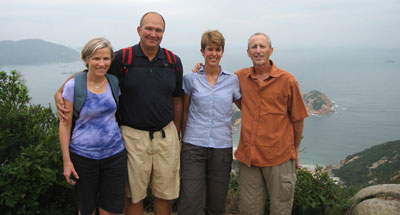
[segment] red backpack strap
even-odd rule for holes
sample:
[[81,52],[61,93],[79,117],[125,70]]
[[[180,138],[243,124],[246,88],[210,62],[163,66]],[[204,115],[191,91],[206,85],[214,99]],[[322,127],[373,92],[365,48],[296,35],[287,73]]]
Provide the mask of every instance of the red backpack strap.
[[178,72],[179,72],[179,68],[177,64],[176,56],[173,53],[173,52],[165,48],[163,48],[168,60],[169,64],[171,65],[172,69],[177,71]]
[[122,63],[121,70],[123,71],[124,69],[125,73],[127,73],[132,63],[133,55],[132,47],[129,47],[122,49]]
[[121,91],[125,90],[124,89],[124,84],[123,86],[125,76],[128,72],[131,66],[132,66],[133,58],[133,51],[132,47],[129,47],[122,49],[122,60],[119,74],[118,75],[120,86]]

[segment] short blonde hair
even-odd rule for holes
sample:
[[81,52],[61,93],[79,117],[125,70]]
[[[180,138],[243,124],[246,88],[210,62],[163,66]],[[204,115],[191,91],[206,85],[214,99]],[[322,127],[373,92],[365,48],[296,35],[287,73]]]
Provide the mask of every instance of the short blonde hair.
[[225,40],[222,34],[217,30],[213,30],[211,31],[207,31],[203,33],[201,40],[201,49],[203,49],[204,50],[207,45],[209,45],[222,46],[222,50],[224,50]]
[[[113,49],[111,44],[107,39],[103,38],[94,38],[87,42],[81,52],[81,59],[84,61],[94,55],[95,52],[100,49],[104,48],[108,48],[110,51],[111,59],[113,59],[114,55]],[[88,67],[88,65],[85,66]]]

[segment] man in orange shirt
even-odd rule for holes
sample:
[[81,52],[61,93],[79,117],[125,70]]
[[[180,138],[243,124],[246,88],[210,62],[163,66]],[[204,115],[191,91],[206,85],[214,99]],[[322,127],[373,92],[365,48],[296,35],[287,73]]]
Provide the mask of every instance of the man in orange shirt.
[[279,68],[269,59],[272,54],[273,50],[269,36],[262,33],[256,33],[249,38],[247,52],[253,63],[252,67],[242,69],[236,72],[239,79],[242,96],[241,104],[242,118],[242,125],[239,145],[235,155],[240,164],[239,186],[240,192],[240,208],[241,214],[264,215],[267,190],[270,196],[270,214],[291,214],[296,180],[296,168],[299,168],[298,151],[302,136],[304,120],[308,115],[296,80],[293,75]]

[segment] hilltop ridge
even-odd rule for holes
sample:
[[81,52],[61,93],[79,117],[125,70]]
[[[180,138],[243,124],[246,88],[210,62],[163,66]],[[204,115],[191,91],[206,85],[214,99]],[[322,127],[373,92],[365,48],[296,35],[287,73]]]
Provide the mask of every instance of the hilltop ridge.
[[400,140],[396,140],[380,144],[351,155],[347,156],[345,160],[341,161],[340,165],[332,168],[332,172],[335,176],[339,177],[341,181],[347,185],[353,185],[363,187],[379,184],[396,184],[400,183]]
[[27,39],[15,41],[9,40],[0,41],[0,65],[18,65],[41,64],[50,63],[71,62],[76,61],[80,59],[79,52],[71,48],[69,48],[63,45],[53,43],[38,39]]

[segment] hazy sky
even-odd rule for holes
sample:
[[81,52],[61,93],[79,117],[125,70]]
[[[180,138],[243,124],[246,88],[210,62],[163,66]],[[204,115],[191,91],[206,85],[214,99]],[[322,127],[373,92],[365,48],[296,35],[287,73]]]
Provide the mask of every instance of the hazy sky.
[[175,50],[180,47],[199,47],[201,33],[210,29],[218,29],[225,35],[227,47],[245,48],[249,36],[256,32],[264,32],[269,34],[275,47],[301,48],[308,47],[316,48],[333,47],[400,48],[400,0],[242,0],[114,0],[0,0],[0,40],[18,40],[32,38],[37,38],[75,48],[81,47],[91,38],[101,36],[108,38],[116,48],[120,48],[138,43],[137,27],[141,16],[147,11],[156,11],[161,13],[166,21],[166,30],[162,45],[170,49]]

